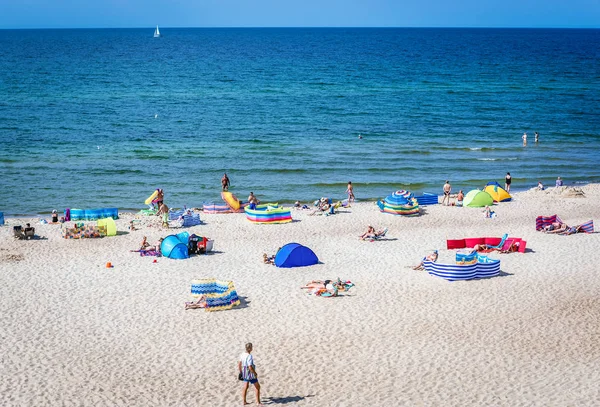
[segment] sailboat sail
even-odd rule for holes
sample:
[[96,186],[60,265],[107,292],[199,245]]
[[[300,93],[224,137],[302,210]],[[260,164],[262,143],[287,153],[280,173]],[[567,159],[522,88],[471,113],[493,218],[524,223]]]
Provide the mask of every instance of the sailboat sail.
[[160,37],[161,35],[159,29],[157,24],[154,34],[155,39],[156,37]]

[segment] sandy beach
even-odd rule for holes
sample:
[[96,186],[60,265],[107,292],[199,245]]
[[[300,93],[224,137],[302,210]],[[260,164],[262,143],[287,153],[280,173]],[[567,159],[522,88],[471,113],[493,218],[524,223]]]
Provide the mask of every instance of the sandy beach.
[[[374,202],[357,203],[333,216],[308,216],[308,211],[294,210],[292,224],[258,225],[249,223],[243,214],[201,215],[203,224],[185,230],[216,240],[213,253],[184,260],[155,259],[133,253],[144,235],[152,242],[175,231],[160,229],[158,220],[143,219],[138,230],[129,232],[127,228],[134,214],[120,214],[118,236],[99,239],[67,240],[60,237],[60,225],[42,225],[35,219],[7,219],[8,225],[0,227],[0,354],[0,406],[241,406],[241,385],[237,378],[237,359],[247,342],[252,342],[264,404],[298,406],[590,406],[600,405],[600,304],[597,253],[600,248],[600,234],[550,235],[535,231],[535,216],[557,214],[571,226],[592,219],[600,223],[600,183],[582,186],[583,196],[568,188],[514,193],[512,202],[495,205],[496,219],[485,219],[480,208],[426,206],[421,217],[405,218],[380,213]],[[453,262],[455,251],[446,250],[446,239],[501,235],[505,233],[527,240],[527,253],[489,254],[501,261],[501,277],[452,283],[410,268],[431,250],[439,249],[441,262]],[[184,310],[184,302],[190,300],[190,281],[208,276],[233,281],[243,304],[229,311]],[[321,263],[311,267],[282,269],[262,263],[262,253],[272,254],[288,241],[302,243],[315,251]],[[356,286],[338,298],[321,298],[309,295],[299,287],[312,279],[350,279]],[[15,241],[12,236],[12,224],[33,223],[41,240]],[[369,225],[389,229],[386,241],[366,242],[357,238]],[[255,406],[253,389],[249,389],[248,402]]]

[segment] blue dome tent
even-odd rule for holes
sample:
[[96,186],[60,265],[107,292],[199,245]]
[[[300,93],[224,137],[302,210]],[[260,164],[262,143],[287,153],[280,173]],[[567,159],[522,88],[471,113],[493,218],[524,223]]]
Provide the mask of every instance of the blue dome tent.
[[170,235],[165,238],[162,242],[161,247],[161,252],[163,256],[168,258],[175,259],[185,259],[189,258],[188,249],[188,245],[189,235],[187,232],[183,232],[176,235]]
[[297,243],[288,243],[281,248],[277,253],[275,257],[275,266],[284,268],[299,267],[314,265],[318,263],[318,259],[314,252],[309,248]]

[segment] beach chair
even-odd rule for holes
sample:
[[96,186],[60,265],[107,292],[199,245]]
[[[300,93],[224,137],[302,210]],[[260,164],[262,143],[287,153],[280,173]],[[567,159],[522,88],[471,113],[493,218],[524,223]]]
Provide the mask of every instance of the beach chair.
[[19,239],[26,239],[26,236],[23,230],[22,226],[14,226],[13,229],[13,234],[14,238]]
[[373,240],[379,240],[383,239],[386,236],[388,229],[389,228],[385,228],[381,231],[376,233]]
[[505,242],[508,237],[508,233],[507,233],[502,236],[501,240],[498,245],[490,246],[489,249],[502,250],[503,247]]
[[24,233],[25,237],[27,240],[31,239],[35,237],[35,228],[33,227],[27,227],[25,228],[24,229]]

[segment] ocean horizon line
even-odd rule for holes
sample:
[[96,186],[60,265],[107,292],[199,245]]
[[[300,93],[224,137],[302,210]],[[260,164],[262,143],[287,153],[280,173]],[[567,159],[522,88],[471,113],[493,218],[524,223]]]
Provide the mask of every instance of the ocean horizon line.
[[442,29],[455,30],[600,30],[600,26],[577,26],[573,27],[569,26],[173,26],[167,25],[163,26],[157,23],[145,26],[133,26],[129,27],[123,26],[76,27],[0,27],[0,31],[19,30],[122,30],[132,30],[153,28],[157,25],[162,29],[232,29],[291,29],[373,29],[407,29],[430,30]]

